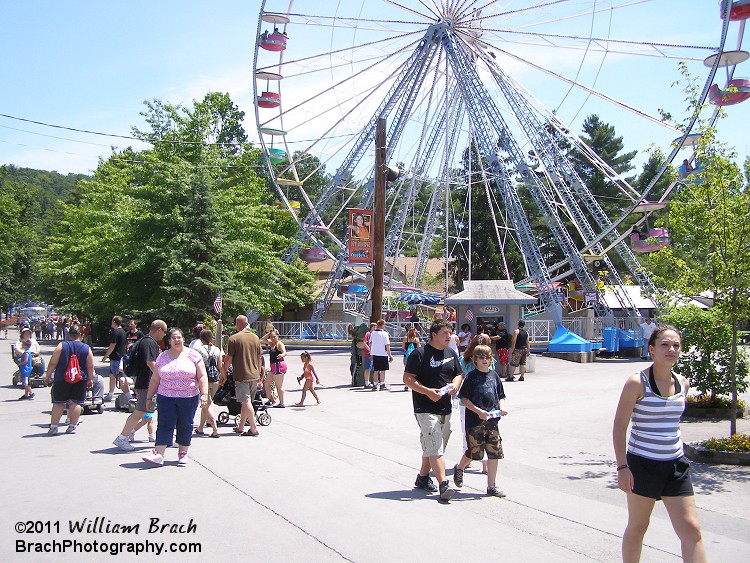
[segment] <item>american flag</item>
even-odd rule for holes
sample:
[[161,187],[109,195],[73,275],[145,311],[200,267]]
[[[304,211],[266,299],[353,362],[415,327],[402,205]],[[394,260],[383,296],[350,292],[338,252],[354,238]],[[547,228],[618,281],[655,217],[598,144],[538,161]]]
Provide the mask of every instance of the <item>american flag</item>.
[[471,321],[469,322],[473,321],[474,317],[473,311],[469,308],[466,311],[465,316],[466,320]]
[[213,308],[216,314],[219,315],[221,314],[223,306],[223,300],[220,292],[216,297],[213,303]]

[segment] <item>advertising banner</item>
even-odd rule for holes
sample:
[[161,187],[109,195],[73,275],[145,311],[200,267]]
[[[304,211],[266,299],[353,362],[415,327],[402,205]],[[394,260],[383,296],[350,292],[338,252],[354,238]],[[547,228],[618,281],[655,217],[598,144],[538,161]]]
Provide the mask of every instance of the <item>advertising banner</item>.
[[348,261],[351,263],[364,264],[371,264],[373,257],[373,210],[350,208],[348,212],[349,237],[348,238]]

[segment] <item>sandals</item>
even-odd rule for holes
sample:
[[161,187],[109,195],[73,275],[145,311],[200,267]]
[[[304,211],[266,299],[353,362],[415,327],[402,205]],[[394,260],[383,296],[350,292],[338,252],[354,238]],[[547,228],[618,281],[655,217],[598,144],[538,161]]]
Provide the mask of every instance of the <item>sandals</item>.
[[242,436],[248,436],[255,437],[259,436],[259,433],[256,429],[255,431],[251,430],[248,430],[240,434]]
[[196,427],[194,430],[195,434],[200,435],[205,435],[205,432],[202,430]]
[[239,429],[239,428],[235,426],[232,430],[236,433],[242,435],[243,433],[243,431]]
[[218,432],[215,432],[209,435],[210,438],[219,438],[221,437],[219,433],[218,435]]

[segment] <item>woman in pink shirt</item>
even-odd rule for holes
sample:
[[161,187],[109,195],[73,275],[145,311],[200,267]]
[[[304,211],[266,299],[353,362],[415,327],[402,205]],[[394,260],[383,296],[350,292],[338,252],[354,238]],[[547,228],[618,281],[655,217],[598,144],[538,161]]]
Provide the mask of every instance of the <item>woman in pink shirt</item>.
[[178,328],[171,328],[168,332],[170,347],[156,358],[157,373],[152,375],[147,394],[147,402],[153,402],[155,395],[158,395],[158,419],[155,448],[152,453],[143,457],[144,461],[156,465],[163,465],[165,449],[171,444],[176,427],[177,433],[176,439],[179,447],[178,465],[186,465],[188,461],[188,451],[191,441],[194,417],[198,406],[205,407],[208,400],[208,381],[204,362],[200,353],[185,346],[183,332]]

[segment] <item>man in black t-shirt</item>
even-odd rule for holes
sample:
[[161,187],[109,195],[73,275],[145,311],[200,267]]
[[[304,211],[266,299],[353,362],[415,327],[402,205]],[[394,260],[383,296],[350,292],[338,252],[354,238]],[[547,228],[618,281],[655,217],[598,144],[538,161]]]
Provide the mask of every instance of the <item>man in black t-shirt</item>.
[[498,360],[500,367],[500,378],[506,378],[507,374],[509,359],[509,354],[508,350],[510,343],[511,335],[507,330],[504,322],[497,322],[496,328],[490,334],[491,341],[495,343]]
[[[423,451],[421,466],[414,486],[433,493],[437,489],[428,474],[431,468],[439,483],[440,499],[447,501],[453,496],[454,490],[450,487],[445,474],[444,450],[450,435],[451,398],[458,392],[462,379],[462,372],[457,355],[448,347],[452,334],[452,326],[444,319],[436,319],[430,327],[430,342],[423,347],[417,349],[409,355],[404,372],[403,381],[412,391],[413,408],[420,430],[420,439]],[[450,384],[454,385],[451,390],[440,390]]]
[[[163,320],[156,319],[151,323],[149,333],[135,344],[136,348],[131,358],[133,365],[135,378],[134,385],[136,396],[136,404],[134,412],[127,419],[121,433],[113,442],[119,449],[131,452],[134,448],[129,440],[131,434],[147,412],[154,412],[153,403],[147,407],[147,392],[152,374],[157,372],[155,361],[161,351],[157,342],[166,335],[167,325]],[[148,440],[153,441],[151,435]]]
[[126,352],[137,341],[144,337],[144,334],[137,327],[136,320],[130,320],[129,323],[128,330],[126,334],[126,341],[127,339],[126,348]]
[[114,316],[111,322],[112,331],[110,339],[110,344],[105,353],[102,359],[103,363],[109,360],[109,377],[110,381],[108,394],[104,398],[105,401],[112,401],[117,379],[122,371],[122,359],[125,354],[127,339],[125,331],[122,328],[122,317],[118,316]]

